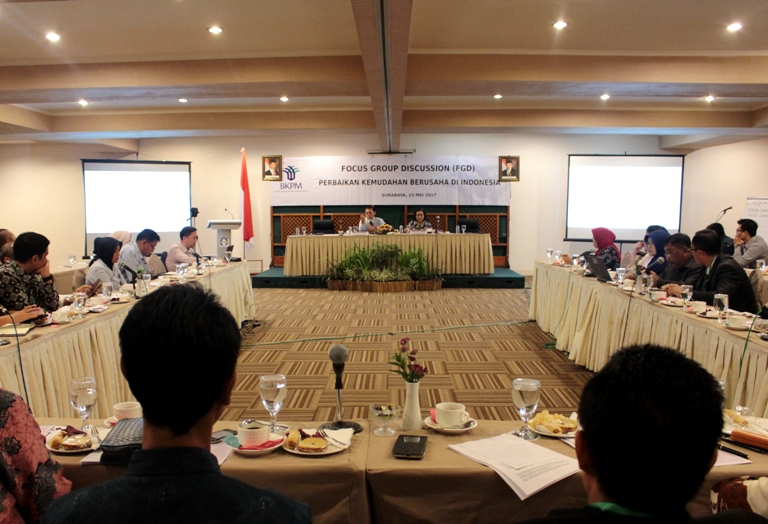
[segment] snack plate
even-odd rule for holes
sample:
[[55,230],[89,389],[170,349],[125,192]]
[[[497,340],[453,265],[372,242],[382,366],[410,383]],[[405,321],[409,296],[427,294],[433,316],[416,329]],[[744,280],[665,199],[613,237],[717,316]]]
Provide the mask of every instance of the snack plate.
[[674,298],[670,301],[669,297],[668,299],[660,301],[659,302],[663,305],[670,307],[682,307],[684,306],[684,302],[682,299],[678,299]]
[[696,316],[700,318],[713,319],[718,319],[720,315],[717,311],[711,310],[706,310],[695,314],[697,315]]
[[470,431],[478,426],[478,421],[471,418],[466,421],[472,423],[468,428],[444,428],[440,426],[435,422],[432,421],[431,416],[427,416],[423,421],[426,426],[435,431],[439,433],[451,435],[460,434]]
[[91,447],[82,449],[72,450],[58,449],[54,449],[50,447],[50,441],[53,439],[57,432],[58,431],[54,429],[50,434],[46,436],[46,447],[50,452],[60,454],[73,454],[86,453],[97,450],[99,447],[99,442],[93,442]]
[[345,447],[340,447],[334,444],[329,440],[326,439],[328,446],[326,450],[321,452],[303,452],[296,449],[289,449],[287,446],[287,437],[283,442],[282,446],[285,451],[292,454],[309,457],[330,455],[338,453],[348,449],[349,446]]
[[555,434],[544,428],[539,429],[529,426],[532,431],[541,435],[554,438],[562,438],[560,439],[569,438],[575,438],[576,431],[571,432],[566,434]]
[[730,435],[733,430],[739,430],[744,431],[765,437],[768,437],[768,419],[751,416],[746,416],[744,417],[749,423],[747,427],[743,427],[736,424],[726,415],[724,413],[723,418],[724,420],[723,433]]
[[748,331],[750,327],[749,325],[744,326],[740,327],[732,326],[728,325],[726,321],[725,327],[730,330],[739,331]]
[[264,449],[242,449],[237,447],[229,446],[234,452],[244,456],[259,456],[268,454],[272,452],[282,446],[285,441],[285,439],[282,435],[271,433],[268,440],[280,440],[279,443],[271,447]]

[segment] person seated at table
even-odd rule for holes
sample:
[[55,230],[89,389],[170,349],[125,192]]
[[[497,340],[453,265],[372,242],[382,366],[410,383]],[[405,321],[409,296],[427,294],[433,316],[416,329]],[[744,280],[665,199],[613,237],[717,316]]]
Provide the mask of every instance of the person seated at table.
[[45,438],[30,409],[21,397],[4,389],[0,389],[0,469],[0,521],[9,524],[39,522],[45,512],[53,500],[70,492],[72,483],[63,476],[63,467],[50,456],[45,446]]
[[4,264],[10,262],[13,258],[13,243],[8,243],[1,247],[0,248],[0,264]]
[[4,229],[0,229],[0,248],[7,244],[11,244],[15,241],[16,237],[10,230],[2,228]]
[[[720,236],[714,231],[707,229],[696,232],[692,240],[692,254],[696,262],[704,268],[699,278],[694,285],[692,300],[697,301],[704,301],[709,305],[713,305],[714,294],[726,294],[729,298],[729,308],[743,312],[756,313],[758,309],[753,288],[745,272],[734,259],[720,253]],[[666,287],[668,296],[680,297],[680,285],[669,283]]]
[[664,248],[666,240],[671,236],[666,229],[661,229],[649,233],[647,245],[647,254],[651,257],[645,267],[644,272],[649,275],[653,273],[660,274],[667,268],[667,262],[664,256],[665,253]]
[[756,261],[760,259],[768,261],[768,246],[762,237],[757,236],[758,225],[754,220],[748,219],[742,219],[737,222],[736,234],[734,238],[734,252],[733,259],[743,268],[755,269],[756,265]]
[[651,274],[653,277],[655,286],[661,288],[669,284],[688,285],[694,285],[699,278],[703,269],[694,259],[691,252],[691,242],[689,237],[682,233],[677,233],[667,238],[664,244],[664,251],[666,258],[667,265],[666,269],[658,274],[652,270]]
[[[659,522],[768,522],[761,516],[745,511],[735,511],[693,520],[686,510],[686,504],[696,495],[718,456],[717,446],[723,426],[722,406],[724,398],[717,380],[698,363],[671,349],[655,345],[630,346],[617,352],[609,361],[584,387],[578,410],[580,429],[575,436],[575,449],[589,504],[585,508],[553,510],[546,518],[525,521],[529,523],[571,523],[604,522],[638,523]],[[695,421],[696,436],[677,443],[675,436],[690,434],[691,421]],[[643,428],[638,432],[627,428]]]
[[186,263],[193,267],[197,261],[199,256],[193,249],[197,243],[198,239],[197,229],[188,225],[180,231],[180,243],[174,244],[170,247],[165,263],[167,270],[171,272],[176,271],[177,264]]
[[374,206],[367,206],[365,209],[365,213],[360,216],[359,228],[357,229],[361,232],[373,232],[379,227],[385,224],[384,220],[380,218],[375,216],[375,210]]
[[258,522],[283,523],[310,523],[311,519],[310,507],[274,491],[253,486],[222,474],[215,456],[210,453],[212,428],[230,402],[236,378],[235,370],[242,339],[237,322],[214,294],[204,291],[198,284],[161,287],[138,302],[127,315],[119,332],[122,371],[135,398],[140,402],[143,412],[143,440],[141,450],[135,451],[123,476],[102,483],[82,488],[56,501],[46,513],[44,523],[101,522],[105,523],[150,522],[207,523],[211,522],[232,523]]
[[720,236],[721,242],[721,253],[726,255],[733,256],[734,252],[734,239],[726,235],[723,227],[721,223],[716,222],[709,225],[705,228],[715,231]]
[[50,271],[50,264],[47,257],[48,253],[49,240],[43,235],[32,232],[26,232],[19,235],[13,245],[13,260],[6,264],[0,265],[0,305],[11,311],[19,311],[30,305],[36,305],[49,313],[59,308],[59,297],[54,286],[54,278]]
[[90,262],[88,271],[86,277],[86,283],[91,285],[98,281],[105,284],[111,282],[113,289],[117,289],[127,282],[116,265],[119,259],[121,245],[119,241],[110,237],[97,237],[94,241],[94,257]]
[[21,310],[17,311],[9,311],[0,305],[0,326],[8,324],[14,324],[18,325],[19,323],[34,319],[43,314],[44,314],[44,311],[38,307],[34,305],[27,306]]
[[420,208],[416,210],[414,216],[415,220],[410,221],[407,226],[410,231],[431,229],[432,227],[431,223],[425,219],[425,215],[424,210]]
[[110,234],[109,237],[113,238],[119,241],[121,245],[125,245],[131,242],[132,238],[132,234],[128,231],[120,230],[121,231],[116,231]]
[[647,249],[648,235],[653,232],[659,230],[667,230],[663,226],[657,225],[649,225],[646,230],[643,241],[640,241],[633,245],[633,249],[622,256],[621,266],[634,271],[635,265],[638,264],[645,268],[651,257],[647,255]]
[[[150,229],[143,229],[137,236],[135,242],[130,242],[122,247],[119,258],[120,268],[127,283],[134,283],[134,274],[139,272],[139,268],[146,274],[151,274],[151,269],[146,257],[151,255],[160,239],[159,235],[154,231]],[[127,268],[122,266],[123,263]]]
[[[619,251],[614,243],[615,235],[611,230],[601,227],[592,229],[593,239],[593,245],[596,249],[594,252],[595,255],[603,260],[607,269],[612,270],[616,269],[619,262]],[[572,264],[572,257],[567,254],[563,254],[561,259],[567,264]]]

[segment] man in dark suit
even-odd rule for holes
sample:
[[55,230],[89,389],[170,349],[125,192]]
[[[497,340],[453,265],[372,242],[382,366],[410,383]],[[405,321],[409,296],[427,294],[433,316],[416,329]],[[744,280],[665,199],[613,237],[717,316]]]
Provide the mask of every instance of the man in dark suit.
[[[719,235],[714,231],[707,229],[696,232],[692,240],[692,253],[695,261],[705,269],[694,285],[692,300],[697,301],[703,301],[712,306],[715,294],[727,294],[729,298],[729,307],[734,310],[753,313],[758,311],[757,303],[752,286],[743,268],[731,258],[721,254],[721,241]],[[675,284],[669,284],[667,288],[667,293],[675,297],[680,297],[680,287]]]
[[[640,524],[697,522],[764,523],[768,521],[759,515],[743,510],[722,512],[716,515],[693,519],[686,511],[686,505],[696,494],[717,458],[717,443],[721,435],[723,420],[721,408],[724,398],[716,379],[696,362],[671,349],[653,345],[623,348],[590,380],[583,390],[578,411],[580,427],[575,439],[575,448],[589,504],[586,508],[554,510],[545,518],[528,521],[529,524],[632,523]],[[678,445],[671,445],[669,438],[687,434],[694,419],[697,435]]]
[[518,175],[517,160],[513,158],[509,158],[504,160],[504,166],[502,170],[502,177],[505,178],[517,179]]
[[666,291],[667,284],[690,285],[695,285],[699,278],[703,269],[700,265],[696,263],[691,252],[691,242],[689,236],[682,233],[677,233],[667,238],[664,243],[664,248],[667,264],[667,266],[661,274],[657,275],[655,272],[651,271],[654,281],[655,286],[660,288]]

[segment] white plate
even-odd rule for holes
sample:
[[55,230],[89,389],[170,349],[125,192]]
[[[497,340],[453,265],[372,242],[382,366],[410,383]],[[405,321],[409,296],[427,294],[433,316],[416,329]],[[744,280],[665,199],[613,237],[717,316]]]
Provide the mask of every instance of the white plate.
[[564,434],[555,434],[543,427],[539,429],[529,426],[532,431],[541,435],[550,437],[555,438],[575,438],[576,430],[570,433]]
[[704,311],[706,312],[702,312],[696,313],[696,316],[700,318],[713,319],[718,319],[720,314],[716,311]]
[[58,432],[55,428],[50,434],[46,436],[46,447],[50,452],[60,454],[73,454],[86,453],[97,450],[99,447],[98,441],[92,443],[92,446],[89,448],[80,449],[76,450],[54,449],[50,447],[50,442],[53,438]]
[[750,327],[749,325],[741,327],[730,326],[727,324],[725,324],[725,327],[730,330],[739,331],[748,331]]
[[478,426],[478,421],[470,418],[467,422],[472,422],[471,426],[467,428],[444,428],[433,422],[430,416],[428,416],[423,421],[426,426],[434,430],[439,433],[446,434],[460,434],[465,433],[473,429]]
[[121,297],[116,300],[115,299],[111,299],[109,303],[110,305],[115,304],[124,304],[130,302],[130,299],[127,297]]
[[286,444],[287,440],[286,438],[282,446],[285,451],[289,453],[297,455],[310,457],[315,456],[322,456],[334,454],[347,450],[349,446],[345,447],[340,447],[336,445],[329,440],[326,439],[328,446],[326,450],[322,452],[303,452],[296,449],[289,449]]
[[672,302],[668,299],[662,301],[658,301],[663,305],[670,307],[683,307],[684,303],[682,299],[676,299]]
[[243,449],[237,448],[230,446],[233,451],[241,455],[246,456],[259,456],[268,454],[272,452],[282,446],[285,440],[284,436],[277,434],[270,434],[268,440],[275,440],[280,439],[279,443],[269,448],[256,450],[252,449]]

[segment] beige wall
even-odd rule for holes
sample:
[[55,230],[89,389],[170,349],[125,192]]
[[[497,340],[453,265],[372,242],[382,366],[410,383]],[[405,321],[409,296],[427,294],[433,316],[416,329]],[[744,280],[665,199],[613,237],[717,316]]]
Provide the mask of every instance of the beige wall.
[[[541,257],[547,247],[559,247],[568,252],[584,251],[587,245],[569,245],[563,242],[565,213],[568,154],[587,153],[622,154],[661,154],[656,136],[526,135],[403,135],[402,149],[416,149],[416,155],[489,155],[512,154],[521,156],[521,182],[512,185],[510,267],[523,272],[531,271],[535,257]],[[205,253],[213,252],[215,233],[204,228],[207,220],[229,217],[223,208],[229,208],[237,217],[239,213],[240,147],[247,149],[257,245],[247,258],[263,260],[266,269],[270,260],[269,196],[267,183],[260,180],[262,155],[280,154],[284,156],[361,155],[378,148],[375,135],[342,135],[318,134],[302,136],[186,138],[141,140],[140,160],[192,161],[192,203],[201,210],[197,222]],[[0,191],[3,196],[0,225],[16,232],[35,229],[52,239],[51,256],[54,264],[64,264],[69,252],[84,253],[83,231],[84,227],[81,158],[103,158],[98,145],[73,145],[0,145]],[[713,221],[718,211],[730,205],[735,206],[723,222],[727,231],[735,230],[735,221],[744,211],[746,196],[768,196],[768,138],[744,143],[713,147],[686,156],[682,229],[689,234]],[[136,191],[128,187],[122,194],[114,196],[116,213],[128,213]],[[238,231],[234,236],[236,256],[242,254],[242,234]],[[158,205],[162,205],[162,195],[156,195]]]

